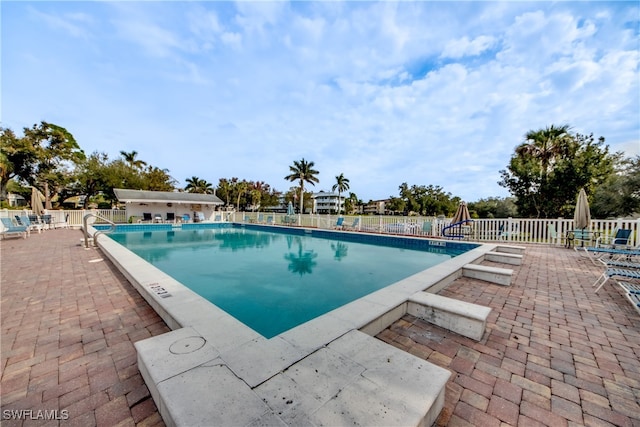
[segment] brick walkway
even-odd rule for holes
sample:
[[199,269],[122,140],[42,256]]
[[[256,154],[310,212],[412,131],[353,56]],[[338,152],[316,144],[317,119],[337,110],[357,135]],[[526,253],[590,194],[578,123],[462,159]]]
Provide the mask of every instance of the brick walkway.
[[[590,286],[600,270],[571,250],[529,245],[523,266],[515,267],[515,284],[508,288],[460,278],[440,294],[493,307],[484,339],[479,343],[445,331],[407,315],[378,336],[385,341],[446,368],[454,373],[447,387],[445,408],[438,421],[438,425],[514,425],[527,426],[600,425],[640,426],[640,317],[616,288],[608,284],[595,296]],[[66,426],[163,425],[137,367],[133,342],[166,332],[168,328],[110,262],[103,259],[98,249],[85,250],[80,244],[81,232],[63,229],[34,234],[26,240],[13,238],[0,242],[1,272],[1,400],[4,419],[7,410],[48,410],[68,411],[68,420],[57,422],[2,420],[2,425],[61,425]]]
[[[2,425],[63,425],[92,426],[137,425],[150,426],[163,424],[139,371],[133,342],[169,331],[165,324],[110,262],[103,260],[101,252],[96,249],[85,250],[80,244],[82,234],[79,230],[58,229],[33,234],[28,239],[10,238],[0,242],[1,270],[1,389]],[[66,421],[44,421],[31,419],[45,416],[41,411],[54,411],[46,416],[68,417]],[[33,410],[21,413],[23,420],[11,420],[10,410]]]
[[[492,426],[509,425],[532,426],[640,426],[640,316],[614,286],[608,283],[596,296],[591,285],[602,270],[573,250],[527,245],[524,264],[514,268],[515,277],[512,287],[503,287],[465,278],[458,280],[439,294],[493,308],[484,338],[477,342],[444,330],[408,315],[380,334],[379,338],[395,346],[450,370],[453,375],[447,386],[445,407],[438,420],[438,425],[459,426]],[[486,262],[485,265],[508,266]]]

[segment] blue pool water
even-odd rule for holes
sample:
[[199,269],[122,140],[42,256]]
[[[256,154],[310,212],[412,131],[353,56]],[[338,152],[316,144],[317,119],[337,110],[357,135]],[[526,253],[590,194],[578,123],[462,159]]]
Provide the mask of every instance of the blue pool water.
[[[265,231],[265,227],[243,227],[227,225],[208,229],[196,228],[190,229],[149,227],[149,231],[114,232],[109,236],[265,337],[269,338],[368,294],[471,249],[475,245],[455,244],[417,239],[385,238],[374,236],[314,231],[311,235],[300,229],[292,229],[291,233]],[[369,238],[375,243],[363,243]]]

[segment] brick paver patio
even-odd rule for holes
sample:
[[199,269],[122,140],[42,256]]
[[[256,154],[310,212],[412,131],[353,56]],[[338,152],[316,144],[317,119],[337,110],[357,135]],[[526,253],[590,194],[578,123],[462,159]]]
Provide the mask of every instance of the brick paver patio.
[[[79,230],[58,229],[33,234],[27,239],[15,238],[5,239],[0,243],[1,269],[1,360],[2,374],[1,383],[2,425],[66,425],[89,426],[164,425],[138,369],[133,342],[169,331],[164,323],[116,268],[104,258],[98,249],[86,249],[79,244],[83,234]],[[33,410],[17,414],[24,420],[12,420],[11,410]],[[69,418],[59,421],[32,420],[45,417]],[[55,411],[46,414],[38,411]]]
[[[447,386],[445,407],[438,420],[438,425],[459,426],[492,426],[509,425],[532,426],[640,426],[640,316],[614,285],[608,284],[596,295],[591,285],[602,271],[582,255],[568,249],[528,244],[523,265],[514,267],[515,278],[511,287],[504,287],[466,278],[459,279],[439,294],[493,308],[484,338],[479,342],[457,335],[408,315],[380,334],[379,338],[395,346],[450,370],[452,376]],[[485,265],[509,267],[485,261]]]
[[[614,286],[607,285],[595,296],[590,286],[601,270],[572,250],[542,246],[528,246],[524,265],[515,268],[514,286],[502,287],[468,279],[459,279],[440,294],[493,307],[485,336],[479,343],[446,331],[408,315],[380,334],[378,338],[450,370],[453,374],[446,391],[445,407],[437,424],[482,426],[515,425],[527,426],[600,425],[640,426],[640,317]],[[1,269],[1,389],[2,425],[76,425],[80,426],[163,425],[138,369],[133,342],[165,332],[169,329],[110,262],[96,249],[85,250],[80,244],[82,234],[76,230],[59,229],[31,235],[28,239],[6,239],[0,243]],[[42,410],[55,411],[68,420],[10,420],[10,410],[30,410],[33,418]]]

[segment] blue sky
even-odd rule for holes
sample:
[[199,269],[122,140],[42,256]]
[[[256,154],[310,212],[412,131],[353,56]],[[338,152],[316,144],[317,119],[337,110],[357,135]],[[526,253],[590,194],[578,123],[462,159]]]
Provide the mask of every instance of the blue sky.
[[265,181],[282,192],[292,186],[284,178],[294,160],[314,160],[320,181],[315,190],[330,190],[340,172],[350,179],[351,190],[365,201],[398,195],[399,184],[435,185],[468,201],[509,194],[496,183],[526,131],[569,123],[575,132],[604,136],[611,149],[632,156],[640,153],[639,2],[179,2],[54,2],[2,1],[1,125],[22,134],[22,129],[44,120],[67,128],[87,154],[98,151],[117,159],[120,151],[137,151],[140,159],[169,171],[182,187],[192,175],[216,184],[221,177]]

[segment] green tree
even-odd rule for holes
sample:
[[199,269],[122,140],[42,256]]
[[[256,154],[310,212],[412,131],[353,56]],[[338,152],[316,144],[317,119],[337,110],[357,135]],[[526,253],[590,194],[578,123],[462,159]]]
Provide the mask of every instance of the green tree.
[[481,199],[475,202],[468,203],[468,207],[473,217],[482,218],[503,218],[516,217],[518,214],[515,199],[511,197],[501,198],[491,197],[486,199]]
[[527,217],[540,217],[547,218],[572,215],[578,190],[584,187],[588,194],[598,185],[613,173],[613,165],[617,156],[610,155],[602,137],[596,141],[592,135],[570,134],[568,126],[557,127],[552,126],[546,129],[527,133],[525,142],[517,147],[506,170],[500,170],[502,180],[498,183],[508,189],[515,198],[519,215]]
[[235,192],[237,196],[237,212],[240,212],[240,202],[242,195],[248,191],[250,187],[249,183],[245,180],[241,180],[243,181],[236,182],[235,185]]
[[225,205],[229,207],[229,203],[232,189],[232,185],[230,181],[225,178],[221,178],[219,179],[218,190],[218,195],[221,199],[225,200]]
[[151,191],[174,191],[177,181],[169,175],[169,169],[163,169],[153,166],[148,166],[142,174],[144,185],[143,189]]
[[214,190],[212,184],[203,179],[201,179],[195,176],[190,177],[185,180],[187,184],[185,187],[185,191],[191,193],[210,194],[214,194]]
[[297,180],[299,182],[300,192],[300,198],[299,203],[300,209],[300,213],[304,213],[304,183],[307,182],[314,186],[320,180],[315,176],[320,173],[312,167],[314,167],[314,162],[307,162],[304,158],[299,161],[294,161],[294,165],[289,166],[291,174],[287,175],[285,179],[293,182]]
[[5,200],[7,192],[7,186],[10,180],[14,178],[21,179],[27,183],[27,178],[35,175],[35,167],[37,163],[37,157],[35,148],[28,141],[23,138],[18,138],[12,130],[7,128],[0,128],[0,200]]
[[599,186],[595,188],[590,206],[592,215],[597,218],[613,218],[630,216],[640,214],[640,155],[633,158],[619,159],[616,163],[616,173],[612,174]]
[[346,178],[342,172],[341,174],[335,177],[336,183],[332,187],[332,191],[338,191],[339,202],[338,205],[338,214],[340,214],[342,206],[341,199],[341,194],[349,189],[349,179]]
[[60,126],[42,121],[39,125],[35,125],[31,128],[25,128],[23,138],[35,153],[35,163],[32,167],[33,173],[28,176],[21,177],[30,184],[43,187],[46,200],[45,205],[47,209],[51,209],[51,199],[69,180],[68,168],[85,160],[85,154],[79,146],[72,134]]
[[140,160],[136,158],[138,154],[137,151],[126,152],[124,151],[120,151],[120,153],[127,164],[128,164],[134,169],[138,170],[142,170],[148,164],[144,161]]

